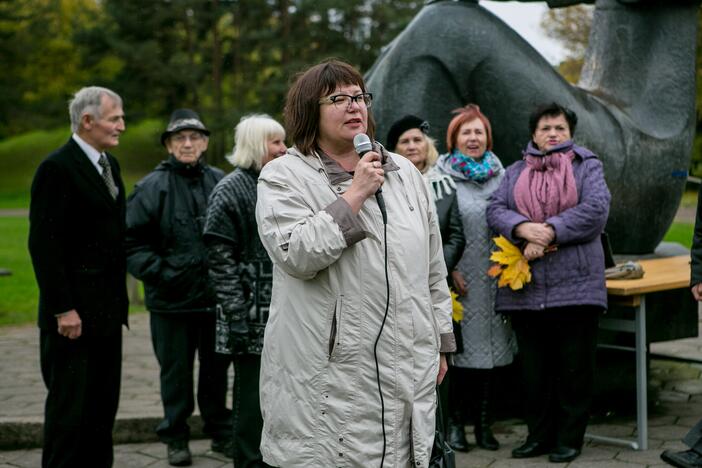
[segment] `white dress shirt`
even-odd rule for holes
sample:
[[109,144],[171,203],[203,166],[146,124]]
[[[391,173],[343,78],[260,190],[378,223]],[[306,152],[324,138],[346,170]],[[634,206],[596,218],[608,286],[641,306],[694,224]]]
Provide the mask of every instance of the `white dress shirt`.
[[86,142],[75,133],[73,133],[72,136],[73,140],[78,144],[101,176],[103,171],[103,170],[98,161],[102,153],[96,150],[96,149]]

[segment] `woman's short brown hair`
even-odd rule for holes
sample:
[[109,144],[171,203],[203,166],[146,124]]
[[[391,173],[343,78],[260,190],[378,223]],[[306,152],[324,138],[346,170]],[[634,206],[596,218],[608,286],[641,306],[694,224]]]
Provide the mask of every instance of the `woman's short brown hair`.
[[[287,133],[298,150],[304,154],[309,154],[316,149],[319,131],[320,108],[319,99],[330,94],[340,85],[358,85],[365,94],[366,88],[362,75],[351,65],[336,59],[328,59],[298,74],[293,85],[289,88],[284,109],[284,121]],[[375,124],[369,109],[368,113],[367,132],[369,138],[374,139]]]
[[464,123],[469,122],[477,118],[484,124],[486,132],[486,149],[491,151],[493,145],[491,127],[489,120],[480,110],[479,106],[475,104],[468,104],[461,108],[454,110],[453,113],[456,114],[449,124],[447,131],[446,141],[448,152],[451,153],[455,147],[457,137],[461,127]]

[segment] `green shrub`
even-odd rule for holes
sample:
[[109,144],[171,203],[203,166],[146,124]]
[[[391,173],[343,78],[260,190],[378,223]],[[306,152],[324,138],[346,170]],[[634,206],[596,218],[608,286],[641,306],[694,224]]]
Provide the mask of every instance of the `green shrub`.
[[49,131],[35,131],[0,141],[0,164],[4,165],[0,175],[0,208],[23,208],[28,206],[30,188],[34,170],[45,156],[65,142],[69,133],[68,127]]

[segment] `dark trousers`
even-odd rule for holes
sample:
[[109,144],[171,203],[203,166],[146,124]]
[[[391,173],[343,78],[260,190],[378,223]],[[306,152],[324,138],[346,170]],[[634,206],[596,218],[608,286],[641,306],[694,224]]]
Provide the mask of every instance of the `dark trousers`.
[[450,366],[449,369],[450,379],[448,382],[448,404],[449,416],[453,424],[464,426],[466,422],[467,406],[466,396],[470,383],[469,378],[465,368]]
[[160,366],[160,375],[161,397],[164,410],[164,418],[155,430],[163,443],[190,439],[190,433],[187,419],[194,411],[194,359],[197,350],[199,362],[197,401],[204,424],[203,430],[210,438],[230,440],[231,436],[231,411],[226,408],[226,398],[228,387],[228,369],[232,357],[214,353],[215,315],[207,313],[150,313],[153,348]]
[[44,436],[42,460],[42,467],[61,468],[100,468],[111,467],[113,463],[112,430],[119,402],[121,371],[122,345],[121,331],[113,336],[83,336],[73,341],[61,336],[56,332],[40,330],[40,357],[42,376],[48,391],[45,407]]
[[528,441],[577,448],[582,446],[588,419],[593,391],[598,318],[601,308],[589,306],[575,306],[535,311],[522,311],[512,314],[512,323],[518,342],[521,361],[526,420],[529,432]]
[[696,452],[702,455],[702,419],[696,423],[696,424],[686,435],[683,441],[686,445]]
[[261,356],[253,354],[236,355],[234,361],[235,367],[233,413],[234,455],[234,464],[235,468],[265,467],[270,466],[263,462],[259,447],[260,445],[263,422],[260,409],[259,396],[259,378]]
[[[490,396],[494,393],[490,387],[494,380],[495,368],[480,369],[451,366],[449,370],[451,377],[448,388],[448,406],[449,406],[451,422],[458,425],[464,426],[467,422],[468,414],[475,424],[478,419],[482,400]],[[488,386],[489,392],[485,392],[485,386]]]

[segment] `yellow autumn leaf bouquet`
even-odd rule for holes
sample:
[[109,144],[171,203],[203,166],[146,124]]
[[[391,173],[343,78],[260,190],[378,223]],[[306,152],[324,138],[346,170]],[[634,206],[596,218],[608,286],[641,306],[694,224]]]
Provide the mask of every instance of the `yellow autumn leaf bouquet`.
[[520,249],[514,245],[504,236],[501,235],[492,239],[499,248],[491,254],[490,259],[496,263],[492,265],[488,271],[488,275],[492,277],[499,277],[498,282],[498,287],[508,286],[513,290],[523,289],[524,284],[531,282],[531,276],[530,267],[527,260],[523,255]]

